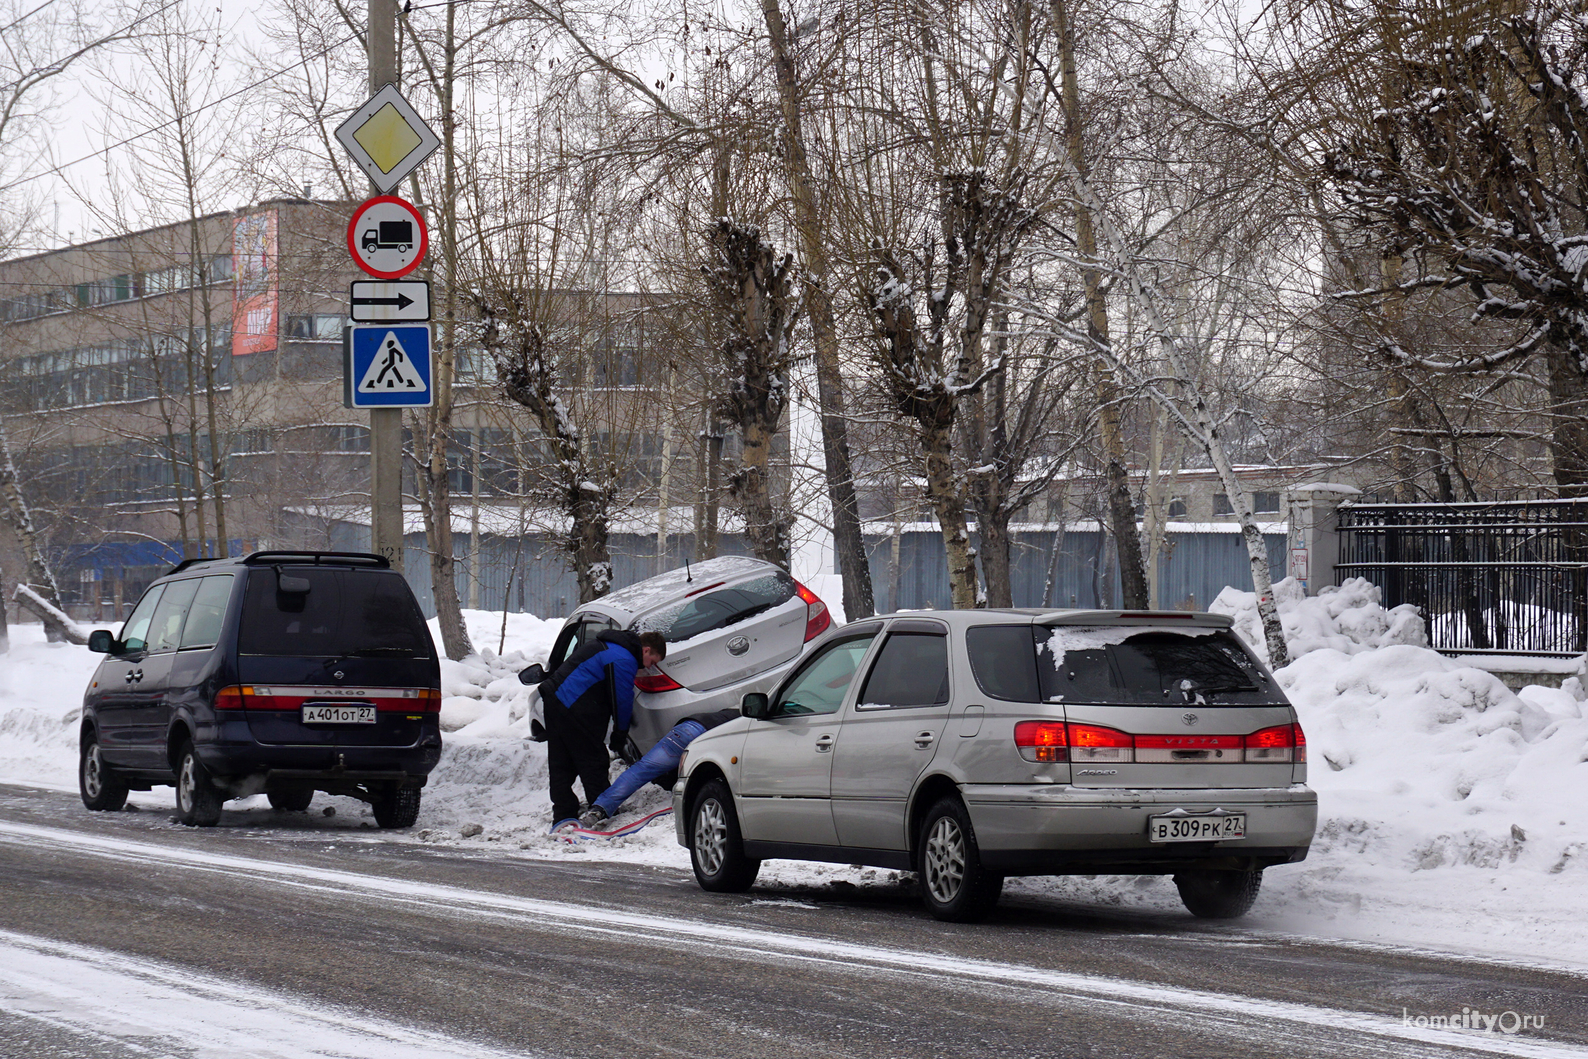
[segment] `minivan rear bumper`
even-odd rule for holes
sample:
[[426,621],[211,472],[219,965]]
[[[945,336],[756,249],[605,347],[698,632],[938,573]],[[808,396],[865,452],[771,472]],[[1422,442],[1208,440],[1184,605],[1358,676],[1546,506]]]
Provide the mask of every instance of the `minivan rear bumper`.
[[392,782],[392,777],[406,777],[405,785],[416,785],[436,767],[442,750],[439,730],[425,731],[417,743],[407,746],[359,746],[262,744],[250,738],[245,721],[215,725],[219,738],[198,742],[194,751],[209,772],[218,778],[273,773],[307,782],[310,778],[353,782]]
[[[1167,873],[1190,868],[1257,868],[1304,859],[1316,829],[1317,793],[1300,784],[1284,788],[1151,790],[1080,789],[1065,785],[1014,785],[966,784],[962,793],[973,823],[984,867],[1004,874],[1119,873],[1124,874]],[[1242,839],[1211,842],[1153,843],[1148,838],[1148,818],[1178,809],[1193,814],[1222,810],[1247,814],[1246,836]]]

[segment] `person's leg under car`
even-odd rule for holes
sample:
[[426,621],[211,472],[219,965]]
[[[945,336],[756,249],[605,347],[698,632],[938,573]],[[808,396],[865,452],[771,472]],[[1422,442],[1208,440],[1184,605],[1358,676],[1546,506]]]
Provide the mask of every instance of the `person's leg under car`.
[[623,772],[602,795],[592,802],[592,806],[600,808],[608,817],[615,816],[625,801],[647,783],[676,769],[684,750],[690,742],[706,730],[698,721],[687,720],[677,724],[638,761]]

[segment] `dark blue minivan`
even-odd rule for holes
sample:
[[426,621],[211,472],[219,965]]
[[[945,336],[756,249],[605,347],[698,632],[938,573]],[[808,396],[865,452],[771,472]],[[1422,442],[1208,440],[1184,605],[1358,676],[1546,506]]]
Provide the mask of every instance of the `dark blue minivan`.
[[91,634],[89,649],[106,655],[86,692],[81,727],[80,792],[89,810],[119,810],[129,791],[174,784],[180,821],[191,826],[213,826],[225,800],[265,793],[275,809],[307,810],[316,791],[356,797],[370,803],[380,827],[410,827],[418,816],[422,787],[441,756],[439,659],[417,602],[404,578],[381,556],[357,553],[262,551],[240,558],[185,561],[149,586],[116,638],[108,629]]

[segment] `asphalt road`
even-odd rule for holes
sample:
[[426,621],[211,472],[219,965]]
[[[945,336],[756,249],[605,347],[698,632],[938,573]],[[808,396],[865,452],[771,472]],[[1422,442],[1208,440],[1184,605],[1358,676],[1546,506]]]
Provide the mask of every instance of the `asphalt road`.
[[[323,824],[304,814],[228,813],[217,829],[184,830],[162,812],[90,814],[70,795],[0,785],[0,1058],[176,1056],[419,1055],[889,1059],[893,1057],[1298,1057],[1522,1055],[1588,1057],[1588,974],[1379,947],[1325,944],[1241,927],[1008,897],[990,923],[965,927],[934,922],[904,885],[814,890],[759,887],[744,896],[705,895],[686,872],[623,866],[536,861],[512,854],[451,850]],[[1542,1016],[1542,1023],[1513,1034],[1419,1028],[1414,1018],[1463,1010]]]

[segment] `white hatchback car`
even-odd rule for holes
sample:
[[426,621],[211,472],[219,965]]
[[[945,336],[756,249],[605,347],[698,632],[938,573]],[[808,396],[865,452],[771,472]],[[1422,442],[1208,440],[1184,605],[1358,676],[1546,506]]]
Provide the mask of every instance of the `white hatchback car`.
[[785,857],[916,870],[927,907],[941,919],[972,920],[988,914],[1009,874],[1172,874],[1187,908],[1196,915],[1226,919],[1245,913],[1256,898],[1264,868],[1305,858],[1316,824],[1316,794],[1306,786],[1305,739],[1293,709],[1262,664],[1231,633],[1227,616],[1183,613],[1011,610],[914,612],[860,621],[836,631],[806,654],[771,694],[746,695],[741,717],[705,733],[689,745],[673,792],[678,841],[690,849],[698,882],[709,891],[740,891],[752,885],[762,859]]
[[[745,693],[771,689],[810,643],[829,629],[833,620],[824,602],[780,567],[754,557],[730,556],[715,558],[639,581],[579,607],[566,621],[555,642],[545,672],[551,672],[575,650],[611,628],[660,632],[669,644],[667,658],[650,671],[642,671],[635,680],[635,706],[630,732],[635,749],[642,754],[684,717],[739,706]],[[530,691],[531,739],[544,740],[544,712],[537,691]]]

